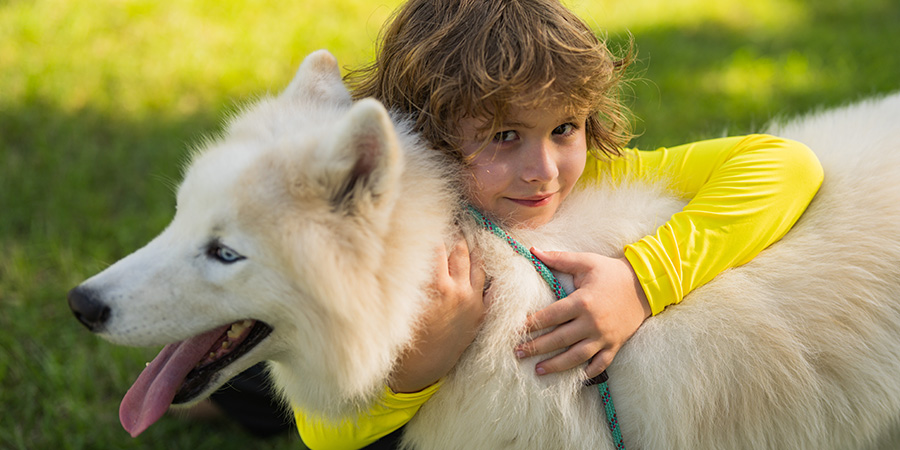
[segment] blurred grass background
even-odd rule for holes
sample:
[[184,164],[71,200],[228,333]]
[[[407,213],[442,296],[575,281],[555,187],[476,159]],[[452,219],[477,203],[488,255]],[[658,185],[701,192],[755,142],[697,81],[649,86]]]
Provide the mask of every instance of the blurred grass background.
[[[118,426],[118,400],[157,349],[116,348],[91,335],[73,319],[65,303],[66,290],[142,245],[165,227],[173,212],[173,192],[189,145],[218,130],[224,116],[257,96],[283,88],[304,56],[317,48],[329,48],[344,66],[356,66],[372,58],[377,32],[398,1],[346,0],[254,1],[48,0],[0,0],[0,331],[0,448],[53,449],[141,448],[188,449],[302,448],[295,435],[261,442],[226,423],[193,423],[168,417],[134,440]],[[681,143],[693,139],[757,131],[770,119],[900,89],[900,2],[893,0],[575,0],[567,3],[616,46],[633,35],[639,53],[629,94],[639,137],[631,144],[643,148]]]

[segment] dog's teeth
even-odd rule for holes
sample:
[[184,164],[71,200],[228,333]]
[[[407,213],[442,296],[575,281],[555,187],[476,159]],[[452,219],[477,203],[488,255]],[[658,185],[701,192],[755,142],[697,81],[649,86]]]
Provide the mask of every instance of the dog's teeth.
[[145,362],[145,367],[149,367],[150,363],[151,362]]
[[226,341],[228,340],[222,342],[221,347],[222,349],[226,349],[230,348],[230,341]]
[[214,358],[216,357],[216,353],[214,352],[210,352],[208,356],[210,358]]
[[227,336],[232,339],[236,338],[242,334],[244,330],[239,328],[237,329],[231,329],[227,332]]
[[253,325],[253,320],[248,319],[238,323],[234,323],[230,328],[227,333],[228,338],[233,339],[237,338],[248,328]]

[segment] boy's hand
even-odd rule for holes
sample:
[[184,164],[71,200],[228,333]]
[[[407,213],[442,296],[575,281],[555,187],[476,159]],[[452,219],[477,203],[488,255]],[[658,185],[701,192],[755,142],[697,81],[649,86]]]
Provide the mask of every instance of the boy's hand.
[[540,375],[568,370],[590,360],[586,373],[588,379],[597,376],[610,365],[615,355],[651,313],[648,302],[629,262],[624,258],[611,258],[592,253],[546,252],[532,249],[535,255],[551,268],[574,276],[575,291],[568,296],[529,316],[526,322],[527,333],[551,327],[557,327],[548,333],[519,345],[516,349],[517,356],[521,358],[543,354],[569,347],[565,352],[538,363],[535,370]]
[[400,359],[387,385],[395,392],[417,392],[433,384],[448,373],[474,339],[484,317],[486,309],[483,299],[485,276],[478,253],[470,253],[466,241],[462,238],[453,248],[448,256],[446,247],[442,245],[438,250],[435,276],[431,285],[432,299],[420,322],[412,345]]

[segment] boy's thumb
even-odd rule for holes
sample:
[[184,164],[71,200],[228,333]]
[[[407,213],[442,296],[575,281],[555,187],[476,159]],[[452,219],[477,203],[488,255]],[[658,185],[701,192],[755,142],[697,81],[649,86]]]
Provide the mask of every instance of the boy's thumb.
[[561,272],[573,274],[578,271],[581,267],[575,253],[555,251],[544,251],[534,247],[529,250],[547,266]]

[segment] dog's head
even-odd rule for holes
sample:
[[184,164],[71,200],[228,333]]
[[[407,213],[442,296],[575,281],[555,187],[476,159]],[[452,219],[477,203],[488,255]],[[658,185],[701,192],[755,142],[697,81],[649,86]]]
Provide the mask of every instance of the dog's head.
[[[177,211],[170,225],[155,240],[70,291],[67,301],[78,319],[94,332],[115,343],[125,345],[167,345],[149,365],[123,400],[120,416],[126,429],[135,436],[159,418],[171,403],[188,403],[201,399],[237,373],[262,360],[270,360],[309,385],[290,397],[316,409],[335,402],[336,393],[355,401],[370,394],[388,372],[396,352],[408,339],[411,320],[421,301],[405,301],[414,291],[382,271],[398,244],[394,234],[405,231],[392,218],[403,189],[401,178],[405,162],[400,147],[418,144],[408,132],[398,131],[385,109],[373,99],[353,103],[343,85],[335,59],[324,50],[308,56],[287,89],[277,97],[263,99],[236,117],[221,138],[211,141],[193,157],[177,195]],[[427,263],[403,269],[411,286],[424,283],[430,270]],[[416,244],[423,249],[436,243],[430,238]],[[399,285],[399,291],[389,293],[390,284]],[[297,380],[281,380],[282,384],[297,384]]]

